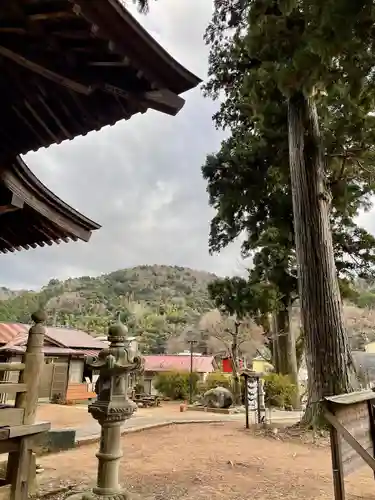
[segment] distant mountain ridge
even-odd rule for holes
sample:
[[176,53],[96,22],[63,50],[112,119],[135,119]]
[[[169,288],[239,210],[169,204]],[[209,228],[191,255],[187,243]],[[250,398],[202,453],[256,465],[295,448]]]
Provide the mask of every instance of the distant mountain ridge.
[[39,291],[13,291],[6,288],[0,288],[0,322],[11,322],[30,323],[30,314],[43,305],[48,313],[48,324],[78,328],[88,331],[93,334],[105,334],[108,325],[118,314],[135,332],[144,334],[146,351],[153,352],[161,350],[161,344],[166,342],[169,338],[178,336],[184,329],[194,326],[201,315],[213,307],[207,291],[207,285],[216,278],[215,274],[177,266],[155,265],[145,265],[119,270],[96,277],[84,276],[63,281],[52,279]]
[[15,297],[16,296],[24,292],[25,291],[19,290],[12,290],[6,287],[0,287],[0,301]]
[[[48,314],[47,324],[81,329],[94,335],[106,335],[109,324],[120,314],[122,321],[127,324],[130,332],[140,336],[144,353],[178,352],[177,348],[185,348],[176,341],[182,334],[196,328],[199,318],[214,306],[208,295],[207,285],[218,277],[214,274],[178,266],[154,265],[145,265],[120,270],[94,277],[84,276],[63,281],[53,279],[38,291],[13,290],[0,286],[0,322],[9,322],[30,323],[30,315],[43,304]],[[366,286],[358,284],[358,293],[352,300],[352,304],[344,302],[344,313],[349,335],[353,349],[363,349],[366,342],[375,341],[375,285]]]

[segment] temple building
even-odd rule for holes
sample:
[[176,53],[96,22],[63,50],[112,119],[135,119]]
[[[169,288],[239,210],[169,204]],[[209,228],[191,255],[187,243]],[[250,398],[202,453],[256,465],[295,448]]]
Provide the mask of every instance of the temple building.
[[30,170],[19,156],[15,156],[12,161],[4,160],[0,174],[0,213],[1,217],[0,236],[0,251],[4,253],[24,249],[34,248],[38,246],[51,245],[60,241],[77,240],[88,241],[93,230],[99,229],[99,225],[82,215],[65,203],[44,186]]
[[[0,251],[4,253],[71,240],[89,240],[91,234],[99,225],[80,214],[56,196],[36,178],[21,159],[21,155],[83,135],[150,109],[173,115],[180,111],[184,103],[181,94],[197,86],[201,81],[177,62],[149,35],[118,0],[0,0],[0,101],[1,105],[0,138]],[[43,344],[46,332],[44,324],[46,317],[43,312],[38,312],[31,317],[34,324],[30,329],[22,363],[0,363],[1,394],[15,396],[14,406],[0,405],[0,453],[9,453],[6,475],[0,479],[0,486],[10,484],[10,500],[23,500],[35,491],[36,468],[33,438],[51,428],[48,422],[36,423],[36,411],[44,365]],[[10,372],[17,372],[17,382],[8,381]]]
[[118,0],[2,0],[0,7],[0,99],[2,112],[0,126],[0,213],[2,217],[0,231],[0,250],[4,252],[51,244],[55,242],[80,239],[86,241],[90,238],[91,232],[101,227],[72,209],[40,183],[19,156],[85,134],[151,109],[172,115],[178,114],[185,102],[179,95],[197,86],[201,81],[175,60],[149,35]]

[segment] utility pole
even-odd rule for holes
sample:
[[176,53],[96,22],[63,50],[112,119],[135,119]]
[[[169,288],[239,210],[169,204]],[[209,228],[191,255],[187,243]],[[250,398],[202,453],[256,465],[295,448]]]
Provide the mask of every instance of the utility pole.
[[193,402],[193,347],[196,342],[195,340],[188,340],[188,342],[190,346],[190,368],[189,393],[189,404],[191,405]]

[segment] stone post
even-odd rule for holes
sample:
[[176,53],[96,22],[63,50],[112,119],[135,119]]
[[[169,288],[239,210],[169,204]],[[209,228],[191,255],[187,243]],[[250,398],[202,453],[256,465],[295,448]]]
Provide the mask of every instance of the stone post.
[[98,399],[89,405],[88,410],[101,427],[101,434],[99,451],[96,455],[98,459],[97,485],[91,491],[73,495],[69,499],[107,499],[126,500],[130,498],[128,492],[119,485],[119,469],[122,456],[121,443],[121,426],[125,420],[131,417],[136,407],[135,403],[128,399],[127,393],[129,373],[143,370],[143,359],[131,352],[127,340],[127,328],[119,322],[119,323],[110,327],[108,334],[109,347],[101,350],[97,358],[88,360],[88,364],[94,369],[99,370],[99,377],[96,384],[95,391]]

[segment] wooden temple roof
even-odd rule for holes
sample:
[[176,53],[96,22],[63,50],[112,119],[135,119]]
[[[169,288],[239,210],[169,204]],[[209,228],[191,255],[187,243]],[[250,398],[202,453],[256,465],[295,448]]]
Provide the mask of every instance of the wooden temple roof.
[[29,169],[19,156],[13,161],[3,165],[0,170],[0,252],[5,253],[17,250],[41,247],[55,243],[66,242],[70,239],[88,241],[93,230],[100,229],[99,225],[85,217],[65,203],[41,183],[38,179]]
[[0,98],[1,108],[0,131],[0,252],[5,252],[42,246],[70,239],[88,241],[92,231],[101,227],[67,205],[44,186],[32,173],[19,156],[84,134],[151,109],[175,116],[185,102],[179,95],[197,86],[201,81],[177,62],[147,33],[118,0],[0,0]]
[[197,86],[201,81],[177,62],[149,35],[118,0],[0,0],[0,94],[1,110],[0,133],[0,156],[11,154],[22,154],[90,132],[151,109],[174,115],[181,109],[185,101],[178,95]]

